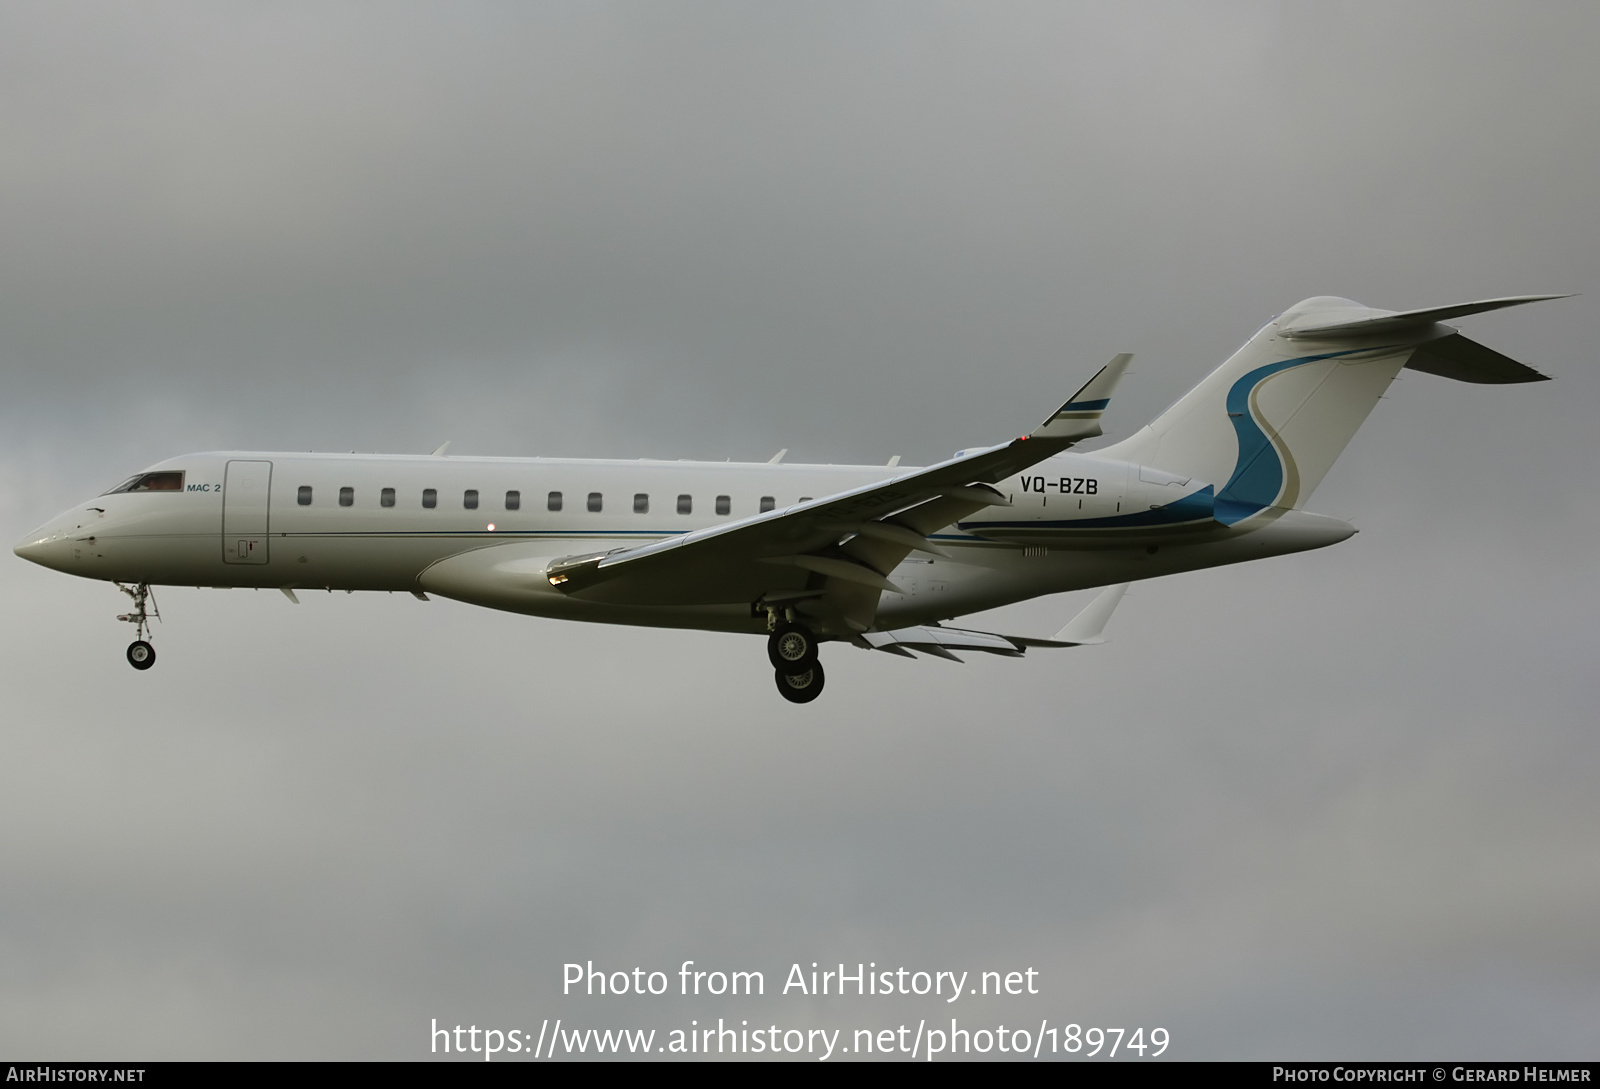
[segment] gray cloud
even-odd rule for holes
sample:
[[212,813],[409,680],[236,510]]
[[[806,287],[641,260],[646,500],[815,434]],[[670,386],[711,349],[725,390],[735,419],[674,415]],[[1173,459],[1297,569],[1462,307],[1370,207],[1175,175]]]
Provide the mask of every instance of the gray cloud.
[[[134,677],[120,659],[119,594],[14,561],[2,566],[0,767],[0,1045],[50,1057],[417,1057],[429,1019],[536,1029],[538,1018],[665,1027],[720,1016],[875,1028],[952,1012],[925,1002],[561,1000],[560,964],[758,966],[774,983],[793,960],[1041,970],[1045,997],[953,1007],[962,1019],[1166,1025],[1178,1057],[1586,1057],[1600,1000],[1594,730],[1593,407],[1600,403],[1584,297],[1471,320],[1468,333],[1557,377],[1540,386],[1481,390],[1409,373],[1392,389],[1311,504],[1363,529],[1338,549],[1137,585],[1102,648],[959,666],[837,651],[823,702],[802,710],[775,701],[758,643],[727,636],[571,626],[398,597],[165,590],[160,669]],[[677,5],[171,6],[126,13],[60,4],[1,11],[0,519],[12,536],[146,463],[195,448],[372,449],[613,456],[922,460],[1017,432],[1117,350],[1139,354],[1107,429],[1122,435],[1158,411],[1272,314],[1306,295],[1336,293],[1396,309],[1520,292],[1585,291],[1596,282],[1593,14],[1578,7],[1511,12],[1494,5]],[[1052,598],[1003,611],[1008,631],[1053,631],[1077,603]]]

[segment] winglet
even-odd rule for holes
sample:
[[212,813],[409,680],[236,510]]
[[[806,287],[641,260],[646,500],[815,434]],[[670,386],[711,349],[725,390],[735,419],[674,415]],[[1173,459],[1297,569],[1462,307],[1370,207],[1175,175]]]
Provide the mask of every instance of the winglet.
[[1110,586],[1103,590],[1054,637],[1053,641],[1078,645],[1089,645],[1105,643],[1102,633],[1113,612],[1131,584],[1123,583]]
[[1068,439],[1076,441],[1101,435],[1100,420],[1112,394],[1132,358],[1132,354],[1122,353],[1117,355],[1051,416],[1027,437],[1034,438]]

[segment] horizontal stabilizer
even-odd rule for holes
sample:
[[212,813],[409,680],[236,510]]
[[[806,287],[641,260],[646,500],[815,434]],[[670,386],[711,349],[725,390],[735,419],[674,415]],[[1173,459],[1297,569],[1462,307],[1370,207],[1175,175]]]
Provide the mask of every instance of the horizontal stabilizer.
[[1567,295],[1533,295],[1501,298],[1405,312],[1356,311],[1363,316],[1335,322],[1318,321],[1315,311],[1279,329],[1281,334],[1292,339],[1321,339],[1398,334],[1419,329],[1440,322],[1479,313],[1540,301],[1571,297]]
[[1548,376],[1458,333],[1424,344],[1414,352],[1406,364],[1407,368],[1466,382],[1480,384],[1503,384],[1547,381]]

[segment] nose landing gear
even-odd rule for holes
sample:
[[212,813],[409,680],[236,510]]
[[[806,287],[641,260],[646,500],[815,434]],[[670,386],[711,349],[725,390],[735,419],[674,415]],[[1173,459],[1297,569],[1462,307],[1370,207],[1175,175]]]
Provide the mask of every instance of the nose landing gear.
[[126,654],[129,664],[139,670],[146,670],[153,666],[156,656],[154,649],[147,639],[151,618],[160,620],[159,609],[148,584],[142,583],[131,587],[118,582],[117,586],[134,601],[134,611],[118,615],[117,620],[136,624],[137,639],[129,645]]

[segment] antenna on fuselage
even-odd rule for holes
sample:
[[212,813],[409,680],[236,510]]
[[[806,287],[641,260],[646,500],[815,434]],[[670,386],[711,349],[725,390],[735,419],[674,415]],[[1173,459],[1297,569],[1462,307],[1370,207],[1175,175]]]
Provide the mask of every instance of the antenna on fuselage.
[[446,456],[446,452],[452,444],[452,440],[447,440],[434,450],[430,456],[434,456],[441,457]]

